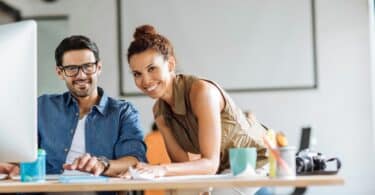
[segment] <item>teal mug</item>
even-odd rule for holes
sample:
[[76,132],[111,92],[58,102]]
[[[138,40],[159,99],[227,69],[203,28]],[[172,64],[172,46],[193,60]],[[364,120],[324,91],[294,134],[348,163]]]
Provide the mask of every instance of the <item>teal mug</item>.
[[229,154],[230,168],[234,176],[238,175],[244,171],[250,166],[255,170],[256,169],[257,151],[255,147],[250,147],[248,148],[230,148],[229,150]]

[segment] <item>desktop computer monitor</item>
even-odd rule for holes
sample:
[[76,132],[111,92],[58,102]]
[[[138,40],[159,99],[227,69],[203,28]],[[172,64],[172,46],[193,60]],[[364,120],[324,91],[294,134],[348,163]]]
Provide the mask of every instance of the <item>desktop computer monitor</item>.
[[0,25],[0,94],[0,162],[29,162],[35,160],[37,156],[37,29],[35,21],[22,21],[22,22]]

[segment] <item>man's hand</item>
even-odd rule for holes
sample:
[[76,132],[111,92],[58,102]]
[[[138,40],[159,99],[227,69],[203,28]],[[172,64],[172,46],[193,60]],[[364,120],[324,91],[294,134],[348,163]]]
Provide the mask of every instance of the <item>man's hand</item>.
[[15,164],[9,163],[0,163],[0,173],[8,174],[10,178],[11,177],[14,176],[19,175],[19,166]]
[[71,164],[64,164],[63,167],[64,169],[69,170],[77,170],[91,173],[97,176],[101,174],[105,169],[105,168],[104,164],[100,161],[99,161],[97,157],[91,155],[86,153],[86,154],[83,155],[75,159],[73,163]]

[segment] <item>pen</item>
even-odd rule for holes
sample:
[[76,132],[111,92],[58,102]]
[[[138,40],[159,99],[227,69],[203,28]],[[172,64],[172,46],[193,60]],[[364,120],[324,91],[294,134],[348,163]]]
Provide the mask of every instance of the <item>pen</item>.
[[291,171],[289,167],[286,163],[280,156],[279,152],[273,147],[272,146],[270,142],[266,136],[263,136],[263,139],[268,149],[270,150],[271,154],[272,155],[274,156],[277,162],[278,163],[279,163],[281,167],[289,173],[291,173],[292,169]]

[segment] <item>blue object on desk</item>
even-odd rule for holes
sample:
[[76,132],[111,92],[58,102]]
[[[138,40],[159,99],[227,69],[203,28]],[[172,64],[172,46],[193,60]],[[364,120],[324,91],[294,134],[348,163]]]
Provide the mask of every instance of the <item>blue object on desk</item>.
[[108,177],[102,176],[84,175],[77,175],[73,176],[69,175],[61,175],[59,178],[59,182],[62,183],[91,183],[102,182],[106,182],[108,181]]
[[38,154],[37,159],[33,162],[21,162],[20,167],[21,182],[41,182],[45,181],[46,173],[46,154],[45,150],[41,149],[38,149]]

